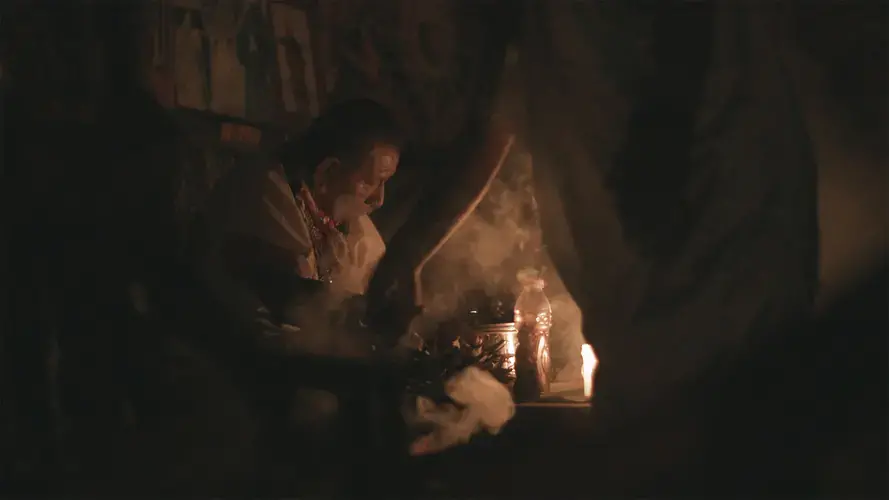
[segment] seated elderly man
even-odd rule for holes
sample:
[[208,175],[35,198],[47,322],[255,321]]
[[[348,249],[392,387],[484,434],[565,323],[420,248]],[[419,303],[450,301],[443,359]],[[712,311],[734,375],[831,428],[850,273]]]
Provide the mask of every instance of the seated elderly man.
[[[294,351],[310,354],[335,356],[370,353],[366,339],[349,331],[347,326],[333,324],[332,318],[345,299],[363,293],[374,267],[385,251],[385,244],[367,214],[383,204],[386,182],[395,174],[400,155],[401,137],[393,117],[381,104],[367,100],[351,100],[332,106],[299,138],[285,144],[277,161],[256,165],[243,164],[229,175],[212,202],[208,226],[210,237],[204,252],[202,273],[210,292],[247,335],[232,354],[237,365],[250,365],[261,372],[287,358],[275,355]],[[334,421],[338,404],[335,394],[307,388],[289,390],[280,373],[260,376],[259,389],[275,382],[269,401],[290,407],[283,414],[293,426],[316,438]],[[308,358],[285,363],[292,369],[305,368]],[[247,360],[251,353],[261,355],[254,364]]]
[[[386,247],[367,214],[383,204],[386,181],[394,175],[399,161],[401,140],[393,119],[383,107],[369,100],[354,100],[337,105],[315,121],[301,138],[285,145],[279,161],[266,168],[252,169],[246,165],[229,176],[216,199],[212,223],[216,242],[206,254],[205,275],[214,294],[242,322],[237,326],[248,332],[230,353],[250,377],[260,373],[261,382],[250,389],[254,393],[266,393],[276,415],[288,419],[266,429],[290,428],[300,434],[299,444],[273,436],[285,461],[295,453],[294,447],[330,452],[329,444],[343,434],[335,424],[343,417],[360,419],[364,416],[343,409],[353,394],[360,406],[373,390],[365,383],[375,374],[386,380],[386,394],[371,406],[382,408],[387,423],[402,418],[401,377],[407,376],[402,358],[389,349],[371,349],[371,332],[356,321],[337,322],[338,311],[349,311],[354,296],[362,294]],[[482,428],[497,428],[512,416],[513,406],[508,391],[487,374],[469,370],[455,385],[463,411],[448,406],[440,408],[429,401],[417,405],[417,419],[426,421],[437,431],[411,446],[411,453],[426,453],[457,444]],[[496,416],[490,418],[492,402],[478,403],[478,392],[495,393]],[[311,454],[313,468],[321,465],[320,455]],[[336,367],[357,368],[346,377]],[[398,449],[397,437],[389,444]]]
[[[383,204],[386,183],[396,172],[400,156],[401,136],[395,121],[387,109],[374,101],[359,99],[334,105],[314,122],[302,136],[285,144],[277,161],[258,167],[245,165],[232,172],[216,201],[211,222],[214,244],[205,259],[205,276],[210,279],[210,285],[228,306],[250,317],[267,312],[272,322],[306,326],[324,316],[318,306],[322,299],[326,308],[336,308],[346,297],[363,294],[373,269],[385,251],[385,244],[367,214]],[[310,314],[300,314],[296,305],[311,300],[313,307]],[[316,330],[312,335],[316,341],[319,334]]]

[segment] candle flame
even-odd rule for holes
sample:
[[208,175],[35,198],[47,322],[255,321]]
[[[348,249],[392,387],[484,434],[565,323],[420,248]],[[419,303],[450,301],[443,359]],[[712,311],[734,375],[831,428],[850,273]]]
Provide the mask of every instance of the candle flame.
[[581,347],[582,367],[581,371],[582,373],[584,389],[584,397],[588,399],[592,397],[593,387],[593,374],[598,363],[598,360],[590,344],[583,344]]

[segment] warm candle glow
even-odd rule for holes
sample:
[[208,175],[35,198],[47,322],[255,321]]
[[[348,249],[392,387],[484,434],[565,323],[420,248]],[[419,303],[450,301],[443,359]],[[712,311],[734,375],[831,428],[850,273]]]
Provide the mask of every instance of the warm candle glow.
[[505,347],[507,355],[507,368],[512,372],[515,368],[515,359],[517,348],[517,335],[514,331],[506,334],[506,343]]
[[583,344],[581,348],[582,364],[582,373],[584,389],[584,398],[591,398],[593,390],[593,374],[598,363],[598,361],[590,344]]
[[515,356],[517,349],[516,340],[516,336],[514,333],[506,334],[506,348],[508,356]]

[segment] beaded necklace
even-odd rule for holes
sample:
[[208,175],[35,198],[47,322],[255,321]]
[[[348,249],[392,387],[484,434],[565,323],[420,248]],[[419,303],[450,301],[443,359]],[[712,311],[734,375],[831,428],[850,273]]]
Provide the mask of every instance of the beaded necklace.
[[336,222],[318,207],[306,185],[303,183],[296,198],[312,239],[313,253],[315,257],[316,273],[319,281],[332,282],[333,267],[328,254],[325,250],[332,250],[329,239],[343,235],[337,228]]

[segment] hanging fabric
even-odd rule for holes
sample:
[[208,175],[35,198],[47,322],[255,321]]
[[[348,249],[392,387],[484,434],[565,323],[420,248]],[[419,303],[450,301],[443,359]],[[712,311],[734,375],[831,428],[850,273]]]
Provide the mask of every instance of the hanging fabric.
[[175,50],[174,67],[176,99],[176,103],[182,107],[200,110],[206,110],[206,65],[203,55],[203,37],[200,30],[194,28],[191,12],[186,12],[184,19],[175,31]]
[[204,5],[201,12],[204,25],[204,30],[209,40],[210,58],[210,109],[215,113],[229,116],[244,117],[246,110],[246,74],[245,69],[238,56],[236,37],[240,33],[249,5],[248,0],[219,0],[213,5]]

